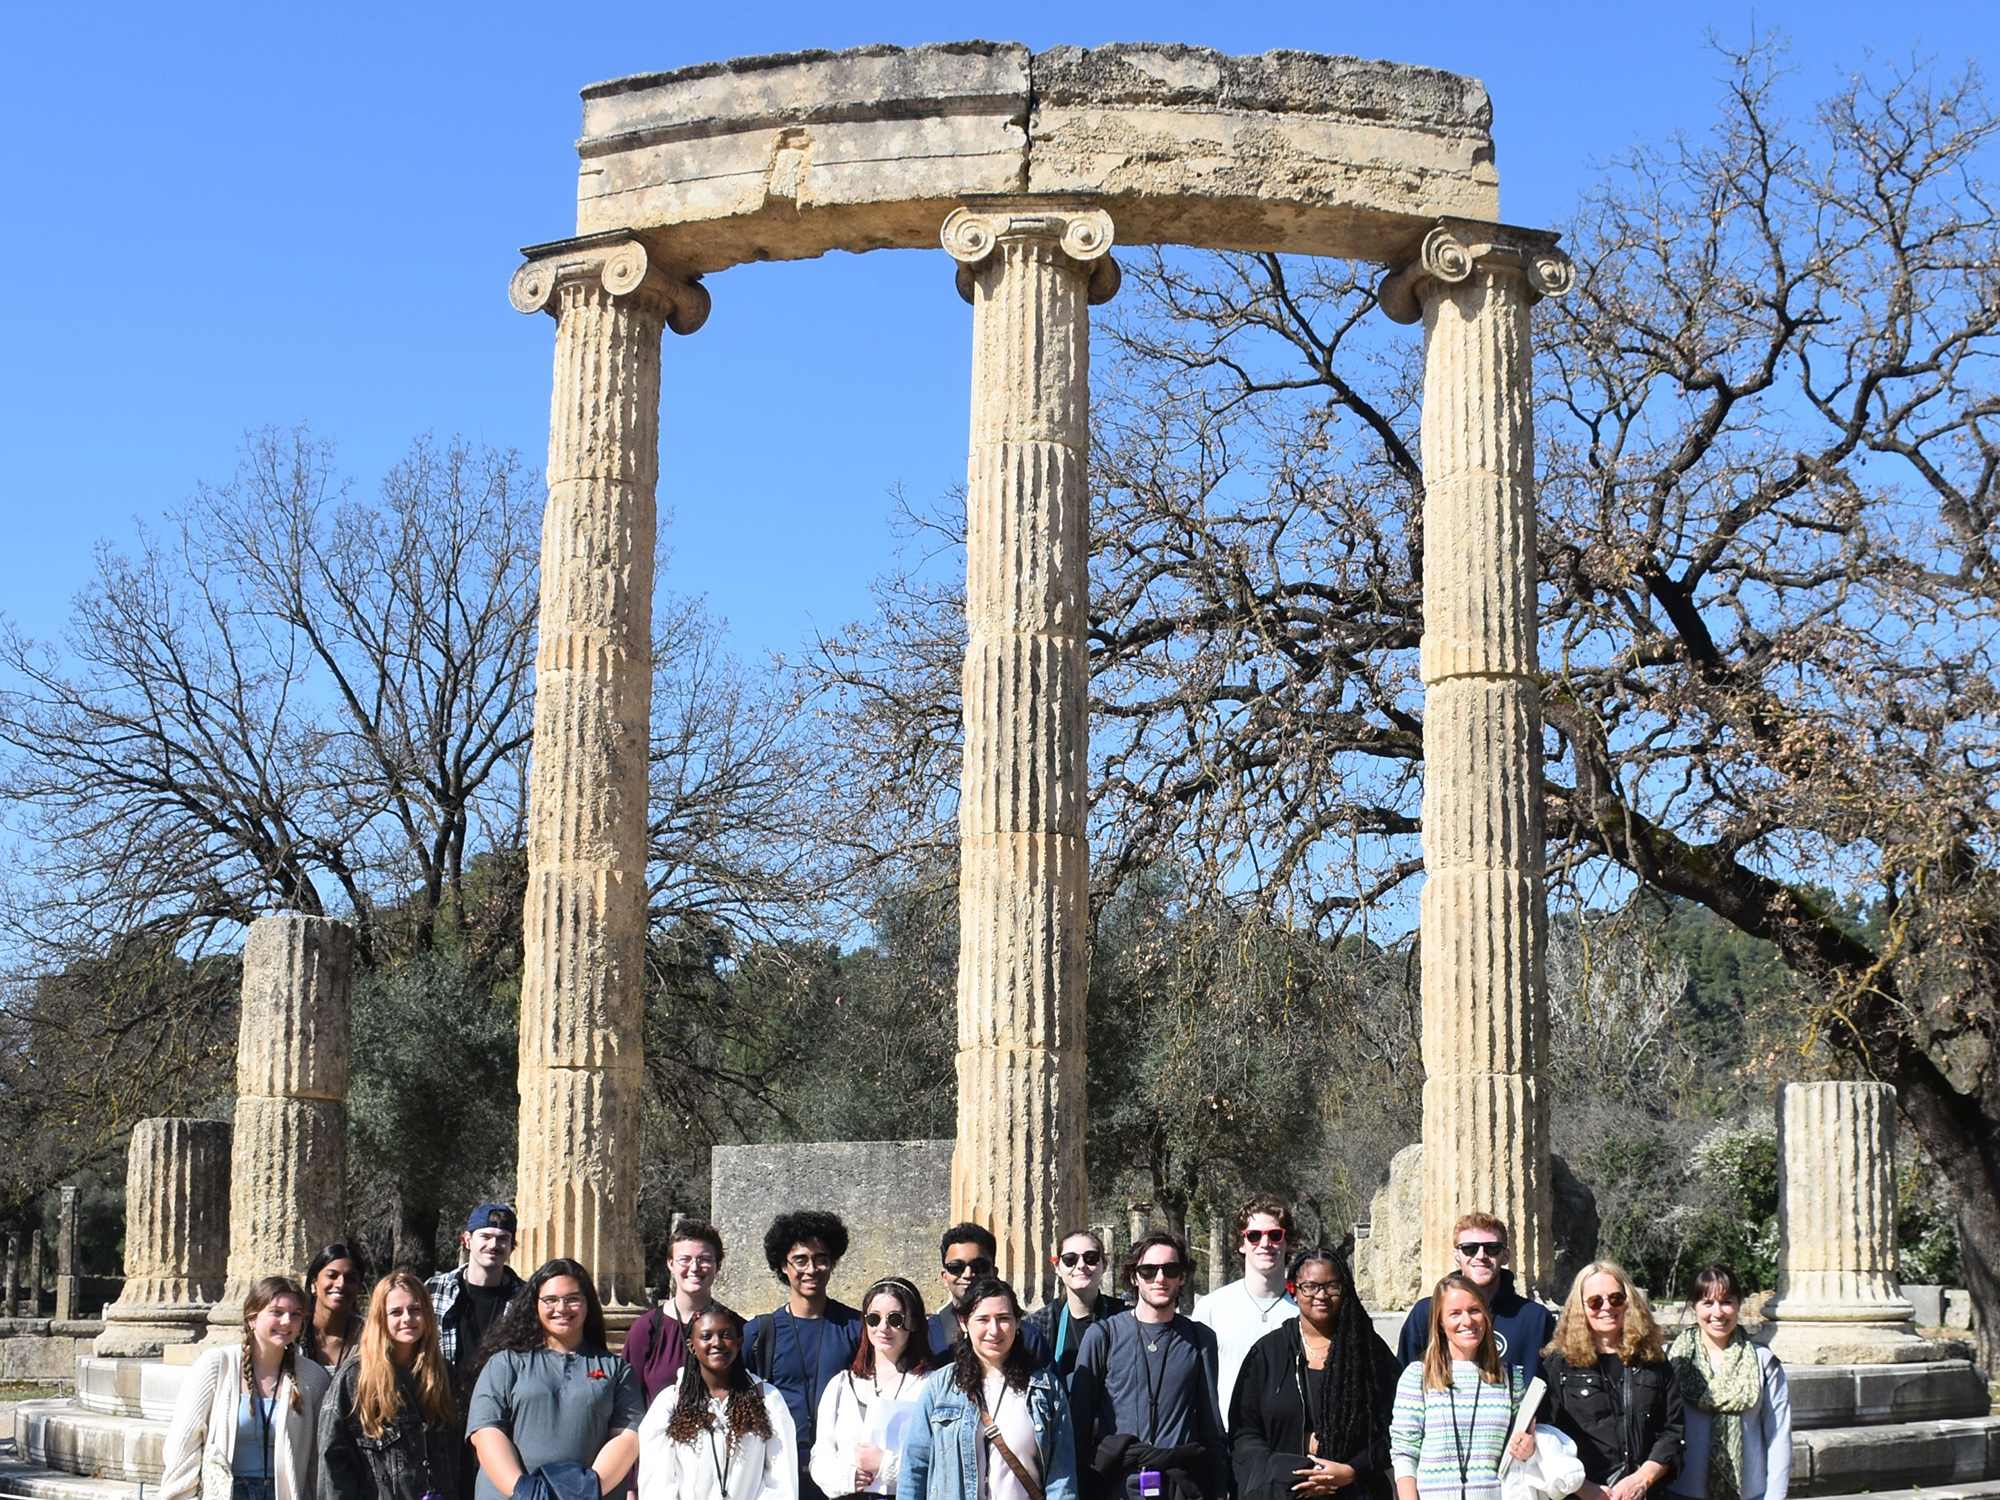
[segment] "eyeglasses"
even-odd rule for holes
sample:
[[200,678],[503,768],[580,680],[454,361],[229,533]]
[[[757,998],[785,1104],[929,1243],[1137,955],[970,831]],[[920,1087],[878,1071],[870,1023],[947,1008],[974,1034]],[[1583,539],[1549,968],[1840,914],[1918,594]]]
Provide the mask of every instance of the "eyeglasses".
[[714,1257],[705,1255],[675,1258],[670,1264],[674,1270],[683,1272],[694,1269],[713,1269],[717,1263]]
[[1286,1238],[1286,1231],[1280,1227],[1273,1229],[1244,1229],[1242,1237],[1244,1241],[1251,1244],[1258,1244],[1268,1242],[1274,1245],[1282,1245]]
[[1295,1283],[1293,1288],[1296,1298],[1318,1300],[1338,1296],[1339,1288],[1337,1283],[1304,1281]]
[[1627,1306],[1628,1298],[1622,1290],[1608,1294],[1587,1296],[1583,1299],[1585,1307],[1592,1313],[1608,1309],[1615,1311],[1622,1310]]
[[1185,1269],[1182,1262],[1177,1261],[1161,1263],[1140,1263],[1133,1268],[1133,1273],[1138,1279],[1149,1281],[1162,1277],[1170,1279],[1179,1279],[1184,1275]]
[[893,1312],[886,1314],[870,1312],[864,1315],[864,1323],[871,1329],[886,1324],[890,1329],[901,1330],[907,1326],[905,1315],[901,1312]]
[[1096,1268],[1104,1263],[1104,1253],[1097,1251],[1087,1252],[1064,1252],[1059,1257],[1060,1263],[1067,1268],[1074,1268],[1080,1264],[1088,1268]]
[[1481,1258],[1496,1262],[1505,1250],[1504,1242],[1462,1242],[1456,1247],[1460,1257],[1468,1261]]
[[833,1263],[831,1258],[825,1254],[815,1255],[801,1255],[787,1256],[786,1265],[795,1270],[830,1270]]
[[969,1274],[975,1277],[988,1276],[994,1273],[995,1265],[992,1259],[983,1256],[970,1260],[949,1260],[944,1262],[942,1269],[948,1275],[955,1278]]
[[586,1298],[580,1294],[570,1294],[562,1296],[543,1296],[538,1298],[538,1305],[545,1310],[575,1310],[586,1306]]

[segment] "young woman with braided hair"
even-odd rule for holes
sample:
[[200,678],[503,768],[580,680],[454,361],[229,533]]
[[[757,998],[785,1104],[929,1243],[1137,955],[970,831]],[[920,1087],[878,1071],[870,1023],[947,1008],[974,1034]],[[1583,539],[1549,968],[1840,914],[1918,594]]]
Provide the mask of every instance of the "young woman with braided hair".
[[313,1500],[316,1477],[318,1408],[329,1378],[325,1368],[299,1357],[296,1348],[308,1301],[305,1291],[291,1278],[273,1276],[256,1281],[245,1300],[243,1345],[207,1349],[195,1361],[181,1386],[165,1442],[161,1500]]
[[689,1329],[690,1353],[675,1384],[656,1397],[640,1429],[639,1500],[798,1500],[798,1467],[795,1425],[782,1392],[750,1372],[743,1359],[743,1320],[721,1304],[712,1304],[696,1316]]
[[1229,1424],[1232,1466],[1239,1500],[1289,1500],[1293,1497],[1385,1500],[1394,1492],[1387,1432],[1398,1368],[1393,1353],[1377,1334],[1357,1295],[1347,1261],[1329,1248],[1314,1246],[1299,1251],[1288,1269],[1287,1288],[1298,1304],[1298,1317],[1259,1339],[1244,1358],[1233,1392]]

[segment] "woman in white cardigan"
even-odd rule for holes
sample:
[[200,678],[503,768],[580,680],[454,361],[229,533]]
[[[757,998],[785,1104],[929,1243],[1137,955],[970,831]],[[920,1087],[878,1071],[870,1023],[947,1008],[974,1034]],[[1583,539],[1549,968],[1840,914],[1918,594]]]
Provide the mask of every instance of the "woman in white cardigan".
[[688,1331],[689,1353],[676,1384],[659,1393],[641,1425],[638,1467],[638,1500],[799,1500],[799,1466],[794,1422],[781,1391],[750,1373],[742,1359],[743,1325],[740,1316],[718,1303],[698,1313]]
[[264,1277],[253,1286],[245,1303],[243,1346],[210,1348],[195,1360],[181,1386],[166,1438],[159,1500],[311,1500],[314,1489],[318,1405],[329,1383],[328,1371],[295,1352],[308,1301],[302,1288],[288,1277]]
[[874,1283],[862,1298],[864,1338],[851,1368],[829,1382],[820,1398],[808,1473],[826,1497],[839,1497],[866,1490],[894,1496],[900,1455],[898,1447],[883,1448],[874,1441],[883,1435],[875,1418],[879,1403],[886,1401],[916,1402],[922,1391],[924,1374],[932,1368],[927,1319],[916,1287],[904,1278],[890,1277]]
[[1714,1264],[1696,1272],[1688,1299],[1693,1324],[1676,1336],[1668,1356],[1682,1394],[1686,1419],[1683,1463],[1669,1493],[1692,1500],[1787,1500],[1792,1456],[1791,1413],[1785,1369],[1769,1350],[1750,1342],[1738,1323],[1743,1293],[1738,1277],[1729,1268]]

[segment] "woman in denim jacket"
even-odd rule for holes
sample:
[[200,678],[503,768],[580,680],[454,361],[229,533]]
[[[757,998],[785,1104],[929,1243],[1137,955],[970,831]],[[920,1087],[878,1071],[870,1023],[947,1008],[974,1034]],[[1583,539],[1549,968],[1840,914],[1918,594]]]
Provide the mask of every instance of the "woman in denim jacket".
[[[909,1426],[896,1489],[901,1500],[1077,1500],[1077,1469],[1068,1398],[1054,1369],[1037,1367],[1018,1337],[1022,1313],[1012,1288],[1005,1282],[989,1276],[968,1289],[966,1336],[957,1343],[954,1361],[928,1378]],[[997,1428],[998,1444],[988,1434]]]

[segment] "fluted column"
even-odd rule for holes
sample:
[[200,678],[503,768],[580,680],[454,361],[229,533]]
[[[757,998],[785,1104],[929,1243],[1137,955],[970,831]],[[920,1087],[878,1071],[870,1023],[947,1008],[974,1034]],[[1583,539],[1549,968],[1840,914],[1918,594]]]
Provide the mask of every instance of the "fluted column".
[[1778,1287],[1766,1313],[1778,1323],[1771,1347],[1791,1363],[1901,1362],[1929,1357],[1933,1346],[1915,1336],[1912,1304],[1902,1296],[1897,1278],[1894,1161],[1896,1093],[1890,1085],[1861,1082],[1811,1082],[1784,1086],[1779,1109],[1780,1195]]
[[1111,219],[1101,210],[1036,206],[957,209],[944,223],[943,244],[959,263],[958,286],[974,309],[967,536],[967,647],[963,675],[964,754],[960,804],[957,1126],[952,1178],[953,1217],[986,1224],[999,1242],[998,1269],[1031,1303],[1046,1300],[1054,1288],[1049,1261],[1062,1231],[1086,1222],[1084,1051],[1088,885],[1087,797],[1088,307],[1115,294]]
[[345,1234],[346,1155],[350,1004],[354,935],[349,925],[330,919],[285,912],[252,922],[243,948],[236,1107],[230,1152],[229,1249],[224,1289],[210,1311],[208,1343],[240,1342],[242,1303],[254,1281],[271,1274],[302,1276],[314,1252]]
[[136,1124],[129,1139],[123,1267],[125,1279],[118,1300],[105,1309],[106,1329],[95,1341],[94,1352],[101,1357],[154,1357],[166,1346],[200,1338],[211,1306],[220,1296],[227,1270],[231,1126],[226,1120],[152,1117]]
[[644,1306],[644,1265],[637,1224],[644,952],[647,921],[647,809],[661,329],[692,332],[707,316],[707,293],[659,271],[638,239],[616,232],[530,249],[509,290],[518,311],[547,311],[557,319],[547,501],[543,526],[519,1051],[518,1264],[530,1268],[553,1256],[573,1257],[590,1268],[607,1307]]
[[1536,678],[1536,542],[1530,308],[1540,295],[1567,289],[1571,270],[1550,236],[1450,220],[1429,233],[1410,262],[1384,280],[1380,302],[1392,319],[1424,322],[1426,363],[1422,424],[1425,623],[1420,662],[1425,692],[1423,839],[1426,881],[1421,900],[1424,1120],[1422,1258],[1426,1283],[1451,1267],[1451,1231],[1460,1213],[1483,1209],[1509,1223],[1515,1269],[1525,1291],[1553,1291],[1553,1202],[1548,1134],[1541,705]]

